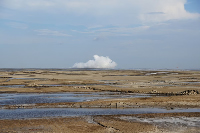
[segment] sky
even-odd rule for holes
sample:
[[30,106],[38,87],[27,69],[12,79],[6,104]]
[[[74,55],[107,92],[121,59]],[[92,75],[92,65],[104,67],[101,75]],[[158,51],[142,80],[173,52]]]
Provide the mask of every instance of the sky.
[[104,57],[116,63],[116,69],[135,69],[139,68],[162,69],[200,69],[200,0],[83,0],[0,0],[0,68],[71,68],[77,63],[86,63],[94,58],[94,56]]

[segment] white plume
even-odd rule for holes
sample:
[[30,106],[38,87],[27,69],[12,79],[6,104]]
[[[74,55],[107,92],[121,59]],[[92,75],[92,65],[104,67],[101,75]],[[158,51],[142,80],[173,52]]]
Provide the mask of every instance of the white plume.
[[89,60],[89,61],[85,63],[79,62],[81,63],[76,63],[72,66],[75,68],[114,68],[118,65],[108,57],[106,56],[107,57],[95,55],[93,56],[94,58],[94,60]]

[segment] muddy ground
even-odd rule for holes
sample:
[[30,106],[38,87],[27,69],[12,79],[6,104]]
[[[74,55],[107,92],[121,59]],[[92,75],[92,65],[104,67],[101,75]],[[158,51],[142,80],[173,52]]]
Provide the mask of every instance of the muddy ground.
[[[161,71],[150,71],[128,70],[52,70],[48,69],[40,70],[30,70],[28,69],[16,70],[0,69],[0,93],[44,93],[67,92],[74,92],[78,93],[83,92],[101,92],[103,91],[118,92],[122,95],[127,93],[130,94],[134,93],[145,94],[153,94],[153,97],[139,98],[125,98],[105,99],[81,102],[44,103],[21,105],[4,105],[0,108],[33,108],[37,107],[42,108],[53,108],[57,107],[72,108],[133,108],[154,107],[171,109],[178,108],[200,108],[200,71]],[[147,114],[131,116],[127,117],[123,116],[92,116],[78,117],[56,118],[52,118],[17,120],[0,120],[1,132],[60,132],[173,132],[198,132],[200,127],[192,125],[194,126],[187,125],[188,128],[183,128],[185,123],[177,125],[181,128],[175,128],[171,131],[172,124],[170,122],[159,125],[156,121],[156,119],[164,119],[165,123],[170,118],[178,118],[174,120],[180,120],[184,121],[182,117],[187,117],[188,121],[192,119],[199,119],[199,113],[175,113],[171,114]],[[148,118],[152,117],[156,118],[154,120],[150,119],[142,119],[142,117]]]
[[[43,70],[27,71],[23,70],[19,71],[10,71],[0,70],[0,92],[40,92],[38,93],[46,92],[61,92],[70,91],[74,92],[89,91],[116,91],[127,92],[150,93],[158,93],[163,94],[161,93],[176,94],[185,94],[183,93],[192,94],[196,94],[200,87],[200,71],[145,71],[123,70],[118,70],[84,71],[57,71]],[[24,85],[22,88],[18,87],[6,88],[7,85]],[[194,90],[194,92],[184,92],[187,90]],[[50,86],[54,84],[56,86]],[[66,86],[70,84],[72,86]]]
[[130,115],[120,115],[98,116],[88,116],[76,117],[54,118],[33,119],[17,120],[0,120],[0,126],[1,124],[0,132],[4,133],[5,132],[21,132],[25,133],[32,132],[56,132],[77,133],[75,132],[82,133],[86,133],[90,132],[99,133],[162,133],[191,133],[199,133],[200,129],[199,124],[200,117],[200,113],[169,113],[167,114],[152,114]]

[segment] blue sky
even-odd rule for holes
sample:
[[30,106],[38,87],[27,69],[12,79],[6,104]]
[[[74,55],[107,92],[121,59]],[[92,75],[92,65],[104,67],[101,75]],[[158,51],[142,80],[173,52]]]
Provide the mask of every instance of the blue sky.
[[172,69],[178,68],[182,69],[200,69],[200,0],[112,0],[63,0],[0,0],[0,68],[69,68],[78,62],[86,62],[93,59],[93,55],[108,56],[118,64],[116,68],[125,69],[133,68]]

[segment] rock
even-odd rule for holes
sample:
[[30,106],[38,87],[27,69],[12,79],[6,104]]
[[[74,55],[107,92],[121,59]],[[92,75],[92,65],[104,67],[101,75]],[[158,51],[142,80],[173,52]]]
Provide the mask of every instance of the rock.
[[35,83],[31,84],[29,84],[25,86],[32,87],[38,87],[39,85]]
[[157,93],[157,90],[152,90],[151,93]]
[[185,90],[187,91],[180,92],[180,94],[185,95],[195,95],[199,94],[199,91],[197,90]]

